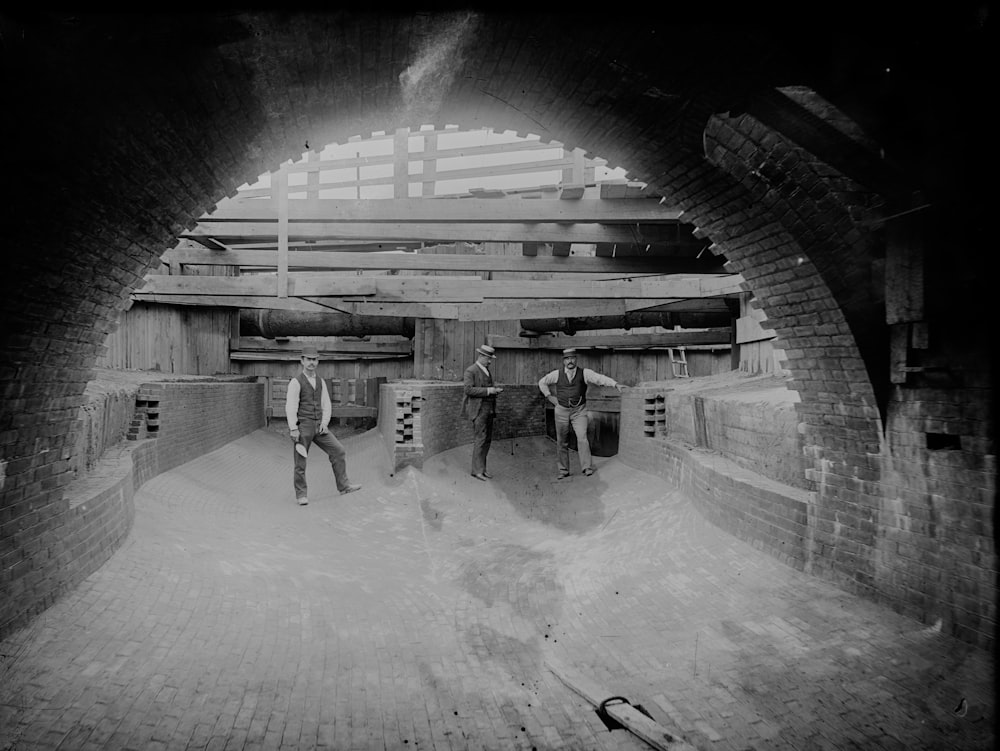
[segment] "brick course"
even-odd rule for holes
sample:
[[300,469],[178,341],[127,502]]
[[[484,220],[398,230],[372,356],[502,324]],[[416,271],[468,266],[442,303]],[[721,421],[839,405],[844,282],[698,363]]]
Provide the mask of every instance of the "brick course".
[[44,453],[22,460],[21,476],[27,473],[28,465],[37,465],[32,475],[42,481],[25,488],[25,501],[5,503],[0,520],[0,540],[4,540],[0,585],[0,636],[20,627],[104,563],[127,536],[134,518],[133,494],[146,481],[164,471],[210,451],[264,425],[264,384],[249,382],[146,383],[139,388],[136,400],[158,403],[161,429],[134,441],[123,441],[106,449],[103,456],[85,474],[66,484],[75,471],[67,460],[44,460]]

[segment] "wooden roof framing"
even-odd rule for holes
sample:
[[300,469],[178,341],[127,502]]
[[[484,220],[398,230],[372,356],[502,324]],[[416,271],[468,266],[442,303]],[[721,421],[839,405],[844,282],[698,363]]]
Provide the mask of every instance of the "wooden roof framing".
[[[322,160],[316,152],[271,174],[269,186],[245,188],[204,215],[163,258],[171,274],[151,274],[132,299],[178,304],[299,310],[338,310],[355,314],[393,315],[480,320],[538,317],[608,315],[687,302],[698,310],[713,311],[740,291],[741,278],[730,274],[682,220],[682,212],[645,192],[641,184],[622,181],[596,183],[595,170],[603,161],[586,159],[581,150],[561,151],[561,145],[527,141],[450,149],[439,147],[437,137],[452,130],[412,132],[403,129],[375,139],[392,140],[393,153]],[[435,196],[437,181],[553,170],[561,172],[562,183],[507,190],[486,188]],[[559,149],[560,157],[464,168],[448,168],[450,158],[491,155],[510,156]],[[521,256],[476,253],[476,243],[522,243]],[[186,275],[185,267],[233,267],[236,277]],[[425,244],[468,243],[471,253],[423,253]],[[362,199],[362,186],[391,184],[394,198]],[[388,166],[391,174],[366,178],[361,168]],[[353,189],[355,197],[329,198],[323,191]],[[410,139],[423,136],[423,149],[410,152]],[[570,249],[582,245],[592,250],[582,255]],[[415,182],[422,197],[410,197]],[[410,172],[413,161],[421,162],[421,170]],[[342,179],[344,170],[353,171],[353,178]]]

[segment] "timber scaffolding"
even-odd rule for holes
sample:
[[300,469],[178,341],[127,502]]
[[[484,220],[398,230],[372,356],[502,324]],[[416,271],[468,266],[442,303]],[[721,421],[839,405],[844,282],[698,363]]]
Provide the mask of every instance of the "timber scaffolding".
[[[450,128],[397,131],[308,153],[220,202],[163,255],[163,264],[131,297],[135,302],[240,309],[240,320],[230,338],[230,360],[242,362],[285,362],[305,337],[325,337],[326,359],[364,361],[413,359],[415,377],[454,377],[418,368],[412,339],[426,344],[429,322],[485,323],[475,337],[514,351],[568,347],[557,335],[616,328],[623,333],[572,346],[669,350],[673,363],[683,359],[674,348],[733,348],[735,320],[746,312],[741,276],[728,273],[696,227],[684,223],[682,213],[641,183],[599,177],[606,163],[556,142],[544,143],[535,138],[469,145],[448,143],[469,133]],[[530,187],[453,187],[463,180],[488,181],[513,175],[526,179]],[[463,159],[505,159],[505,164],[454,166]],[[263,325],[263,316],[284,316],[284,328]],[[383,189],[385,198],[364,196]]]

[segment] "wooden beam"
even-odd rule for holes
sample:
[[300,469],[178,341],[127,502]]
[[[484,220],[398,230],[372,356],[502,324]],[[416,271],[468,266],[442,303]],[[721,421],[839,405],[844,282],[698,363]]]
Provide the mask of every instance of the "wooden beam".
[[554,317],[586,317],[610,315],[625,315],[624,300],[552,300],[548,301],[485,301],[479,304],[425,303],[402,302],[390,303],[368,302],[351,303],[342,301],[335,306],[337,311],[353,315],[401,316],[406,317],[469,321],[490,321],[532,319]]
[[293,297],[279,298],[271,294],[260,296],[221,295],[217,296],[194,294],[183,295],[179,294],[156,294],[139,291],[133,293],[130,299],[133,301],[174,305],[220,308],[246,308],[283,310],[313,312],[330,312],[331,306]]
[[286,169],[282,168],[274,175],[275,183],[275,198],[277,218],[278,245],[277,250],[278,262],[277,267],[276,296],[283,299],[289,295],[288,272],[289,211],[288,192],[288,174]]
[[[289,296],[306,297],[345,297],[370,296],[382,301],[459,302],[474,302],[489,298],[530,299],[629,299],[700,298],[739,293],[740,275],[696,277],[681,276],[666,280],[641,278],[609,281],[543,281],[483,280],[477,276],[451,277],[431,276],[364,276],[319,272],[307,273],[289,273],[287,283]],[[147,275],[142,292],[161,295],[265,295],[274,290],[274,276],[268,273],[238,277]]]
[[[277,351],[247,351],[231,350],[229,354],[229,360],[254,361],[277,361],[281,360],[294,361],[299,360],[299,353],[288,353]],[[356,352],[324,353],[320,352],[323,359],[336,360],[351,360],[364,359],[373,360],[406,358],[411,356],[412,352],[408,353],[390,352]]]
[[[398,197],[392,200],[346,199],[324,199],[292,200],[288,202],[289,220],[295,222],[346,223],[400,223],[415,222],[508,223],[558,222],[616,224],[633,224],[676,223],[681,213],[679,209],[664,206],[652,198],[607,200],[597,199],[560,200],[538,199],[534,200],[475,198],[456,200],[428,200],[421,198]],[[241,222],[273,222],[278,220],[277,209],[273,201],[223,199],[212,212],[204,214],[198,221],[205,224]]]
[[[139,291],[157,295],[189,295],[200,294],[214,296],[249,296],[274,295],[276,275],[261,274],[238,277],[215,277],[148,275],[145,279],[145,286]],[[355,275],[336,278],[323,278],[322,295],[373,295],[377,290],[374,277],[360,277]],[[310,282],[309,275],[287,274],[288,296],[306,297],[316,295],[315,284]]]
[[684,314],[691,313],[725,314],[729,317],[730,311],[726,302],[732,296],[684,300],[669,300],[650,303],[645,300],[624,300],[624,306],[627,312],[655,312]]
[[674,347],[700,345],[730,344],[731,327],[717,327],[700,330],[683,330],[646,334],[609,334],[605,335],[520,337],[503,335],[488,335],[490,346],[508,349],[561,349],[574,346],[579,349],[596,348],[607,348],[624,349],[631,348]]
[[662,726],[639,711],[629,703],[607,701],[620,693],[600,685],[562,664],[559,660],[549,657],[545,662],[547,668],[567,687],[594,707],[599,709],[606,701],[605,710],[610,718],[658,751],[697,751],[697,749],[682,739],[677,732]]
[[[526,223],[467,223],[459,222],[437,223],[432,222],[404,223],[338,223],[294,222],[289,224],[289,241],[313,240],[320,241],[342,240],[355,241],[454,242],[502,242],[637,243],[648,244],[673,242],[676,238],[676,230],[670,223],[630,225],[622,224],[579,223],[561,224],[550,222]],[[192,230],[181,233],[180,238],[187,239],[212,238],[224,245],[240,242],[277,242],[277,225],[273,222],[199,222]]]
[[[398,271],[430,272],[437,271],[485,273],[489,272],[602,276],[608,278],[621,278],[635,275],[714,274],[728,274],[721,266],[708,266],[689,258],[656,257],[617,259],[576,256],[571,259],[554,256],[507,256],[464,253],[449,254],[413,253],[354,253],[289,251],[289,270]],[[277,256],[275,251],[210,251],[174,250],[165,252],[162,260],[166,263],[199,266],[232,266],[255,269],[275,269]]]

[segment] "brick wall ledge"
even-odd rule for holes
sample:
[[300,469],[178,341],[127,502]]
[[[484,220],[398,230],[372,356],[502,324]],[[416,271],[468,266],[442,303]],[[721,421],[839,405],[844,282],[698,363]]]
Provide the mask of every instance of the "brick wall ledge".
[[690,497],[699,511],[714,525],[799,570],[803,570],[808,559],[809,539],[808,511],[814,501],[814,493],[784,484],[754,472],[716,452],[684,444],[662,437],[644,439],[650,442],[657,458],[649,463],[650,453],[621,452],[618,457],[627,465],[657,475]]
[[135,515],[134,496],[138,489],[157,473],[156,438],[137,441],[125,441],[107,450],[96,466],[84,476],[70,482],[64,489],[64,497],[69,502],[57,547],[60,566],[59,584],[56,588],[57,593],[69,591],[102,566],[119,547],[132,529]]

